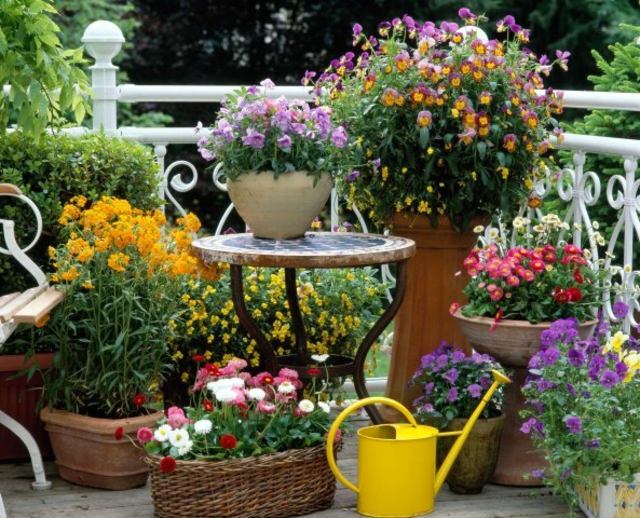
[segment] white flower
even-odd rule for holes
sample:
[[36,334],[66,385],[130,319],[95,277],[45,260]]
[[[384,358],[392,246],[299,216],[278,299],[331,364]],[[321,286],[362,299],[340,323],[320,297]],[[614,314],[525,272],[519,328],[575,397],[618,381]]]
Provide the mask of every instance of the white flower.
[[235,378],[230,378],[227,380],[229,384],[230,388],[234,388],[243,389],[245,388],[245,383],[243,379],[242,378],[234,377]]
[[190,452],[193,446],[193,441],[189,440],[183,445],[184,446],[178,447],[178,454],[179,456],[183,456]]
[[492,229],[489,229],[488,237],[491,239],[496,239],[499,237],[499,233],[498,229],[494,228],[490,228]]
[[304,399],[299,402],[298,407],[302,412],[307,414],[312,412],[315,408],[315,406],[313,402],[307,399]]
[[283,381],[279,386],[277,390],[279,394],[290,394],[296,391],[296,389],[294,385],[289,381]]
[[247,393],[249,399],[256,401],[261,401],[266,397],[266,393],[263,389],[257,388],[251,388]]
[[213,381],[207,384],[207,389],[214,394],[220,390],[237,388],[242,389],[244,388],[245,384],[244,380],[237,378],[224,378]]
[[154,439],[159,442],[165,442],[170,439],[169,438],[169,433],[171,432],[172,428],[168,424],[164,424],[159,427],[159,428],[155,430],[154,435]]
[[236,399],[237,394],[233,389],[229,388],[221,388],[215,392],[215,398],[222,403],[229,403]]
[[329,355],[327,354],[323,354],[319,355],[317,354],[313,354],[315,355],[311,355],[311,359],[319,363],[324,363],[329,357]]
[[485,229],[484,226],[480,225],[478,225],[474,227],[473,232],[477,234],[481,234],[484,230]]
[[317,404],[318,407],[323,411],[328,414],[330,413],[330,405],[323,401],[319,401]]
[[202,435],[206,434],[210,432],[212,428],[212,422],[207,419],[201,419],[203,420],[196,421],[193,426],[195,434]]
[[183,429],[172,430],[169,434],[169,441],[171,445],[177,448],[181,448],[187,445],[189,441],[189,435],[187,431]]

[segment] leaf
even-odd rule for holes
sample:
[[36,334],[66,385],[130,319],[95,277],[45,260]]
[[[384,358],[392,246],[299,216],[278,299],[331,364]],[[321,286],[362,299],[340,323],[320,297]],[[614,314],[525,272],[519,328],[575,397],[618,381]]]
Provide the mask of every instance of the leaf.
[[479,156],[481,160],[484,160],[485,156],[486,156],[487,144],[481,141],[477,143],[477,148]]
[[429,128],[427,127],[422,127],[419,132],[420,146],[423,150],[424,149],[428,146],[429,142]]

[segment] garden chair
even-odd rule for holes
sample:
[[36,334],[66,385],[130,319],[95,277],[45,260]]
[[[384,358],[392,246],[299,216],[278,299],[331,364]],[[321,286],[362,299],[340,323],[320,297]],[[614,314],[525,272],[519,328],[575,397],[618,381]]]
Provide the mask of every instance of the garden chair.
[[[0,197],[10,197],[18,199],[27,204],[35,215],[37,226],[36,235],[28,246],[21,248],[16,241],[13,220],[0,219],[5,248],[0,245],[0,253],[11,256],[34,277],[38,285],[23,292],[18,292],[0,296],[0,349],[19,324],[41,325],[45,323],[51,310],[63,300],[63,293],[47,285],[46,274],[26,254],[36,243],[42,232],[42,217],[35,203],[22,193],[20,189],[12,184],[0,183]],[[50,488],[51,484],[46,478],[40,450],[32,435],[21,424],[0,409],[0,424],[6,427],[24,443],[29,453],[35,478],[32,487],[39,490]],[[0,496],[0,518],[6,516]]]

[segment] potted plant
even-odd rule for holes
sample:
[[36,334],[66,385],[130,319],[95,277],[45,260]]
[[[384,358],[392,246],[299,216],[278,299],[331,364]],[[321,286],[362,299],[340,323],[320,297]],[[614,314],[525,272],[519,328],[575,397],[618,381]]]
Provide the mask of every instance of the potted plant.
[[[496,229],[489,230],[486,238],[481,238],[465,260],[464,265],[470,279],[464,290],[469,302],[462,307],[456,303],[452,304],[451,311],[465,336],[476,350],[494,355],[502,364],[513,370],[513,383],[507,388],[505,409],[507,416],[499,460],[494,480],[502,483],[527,485],[536,482],[523,478],[531,469],[540,468],[541,454],[536,454],[528,439],[519,432],[518,412],[524,403],[521,388],[526,377],[526,367],[531,356],[537,352],[541,333],[556,319],[574,317],[578,320],[581,335],[586,338],[595,328],[594,310],[600,301],[599,274],[598,266],[590,262],[591,253],[559,238],[569,231],[569,225],[553,214],[548,214],[539,222],[532,222],[528,218],[518,217],[513,220],[509,247],[506,239],[500,238]],[[597,232],[593,239],[602,240]]]
[[331,507],[335,492],[335,481],[327,463],[324,445],[326,432],[330,423],[329,406],[323,402],[314,403],[307,399],[298,400],[297,390],[301,384],[295,371],[283,369],[276,375],[265,372],[252,376],[244,370],[248,363],[244,360],[232,359],[223,369],[209,363],[200,369],[194,387],[194,406],[189,408],[170,407],[155,429],[145,427],[138,430],[137,437],[147,451],[155,515],[159,517],[190,517],[206,509],[209,516],[264,517],[298,516]]
[[261,83],[262,87],[241,88],[226,98],[220,111],[210,137],[203,137],[198,143],[202,156],[207,159],[215,159],[223,163],[229,194],[238,212],[258,238],[287,239],[301,237],[324,206],[332,189],[332,175],[340,163],[337,159],[348,140],[344,127],[332,124],[329,109],[323,106],[310,107],[306,101],[269,98],[267,93],[276,86],[268,79]]
[[458,12],[464,27],[455,22],[419,23],[408,15],[378,24],[378,34],[367,36],[360,24],[353,25],[353,43],[360,50],[335,58],[314,84],[321,100],[331,108],[335,120],[343,122],[353,139],[348,149],[350,162],[361,165],[336,179],[338,190],[373,221],[393,226],[393,233],[414,239],[418,252],[409,264],[406,301],[395,320],[394,339],[388,394],[408,404],[412,398],[405,383],[421,357],[442,340],[463,344],[464,338],[447,312],[450,301],[459,299],[465,279],[454,274],[475,240],[469,229],[499,210],[510,215],[525,201],[535,178],[543,170],[550,132],[561,134],[553,115],[561,112],[561,97],[549,88],[540,96],[535,91],[544,88],[543,76],[555,65],[566,66],[566,52],[552,62],[546,55],[538,57],[525,47],[530,34],[509,15],[497,23],[501,38],[489,40],[476,23],[487,20],[464,7]]
[[161,212],[136,210],[125,200],[105,196],[88,207],[86,198],[78,196],[64,207],[60,220],[67,238],[58,248],[50,250],[56,271],[50,278],[65,291],[64,301],[52,315],[48,330],[57,340],[58,349],[51,368],[44,374],[44,408],[40,414],[49,434],[61,478],[78,484],[109,489],[123,489],[143,485],[147,477],[147,470],[138,451],[132,445],[117,439],[159,419],[161,412],[154,411],[151,399],[154,391],[170,366],[167,344],[168,332],[167,320],[173,315],[183,277],[197,271],[200,263],[188,253],[192,234],[200,225],[195,217],[187,216],[177,222],[182,226],[168,230]]
[[[500,365],[488,355],[474,352],[469,356],[465,355],[464,351],[444,341],[437,349],[421,358],[419,367],[411,379],[411,384],[420,388],[420,395],[413,403],[417,419],[421,422],[446,431],[462,430],[467,421],[477,406],[479,400],[492,383],[491,369],[501,369]],[[447,478],[447,482],[454,493],[467,494],[480,493],[494,471],[498,457],[500,439],[505,419],[502,409],[503,389],[499,388],[485,408],[460,453]],[[438,439],[438,463],[442,462],[454,441],[450,438]]]
[[[576,319],[563,319],[556,322],[542,334],[540,351],[529,361],[530,377],[524,389],[527,404],[523,412],[523,430],[531,435],[535,444],[545,451],[549,466],[546,470],[533,473],[567,500],[573,507],[578,506],[590,518],[608,518],[637,515],[640,498],[638,490],[640,479],[640,414],[637,409],[640,395],[640,380],[637,375],[640,365],[637,340],[619,331],[611,330],[605,321],[599,322],[595,335],[587,340],[581,339]],[[616,316],[624,317],[629,308],[622,301],[613,305]]]

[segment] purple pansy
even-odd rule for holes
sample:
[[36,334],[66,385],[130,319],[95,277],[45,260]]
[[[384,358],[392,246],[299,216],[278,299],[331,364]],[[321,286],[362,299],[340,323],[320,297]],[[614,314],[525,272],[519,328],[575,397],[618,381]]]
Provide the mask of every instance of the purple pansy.
[[628,313],[629,309],[628,305],[622,301],[616,301],[613,305],[612,309],[614,315],[617,319],[621,319],[625,318]]
[[586,354],[582,348],[574,347],[568,350],[567,356],[570,363],[572,365],[575,367],[580,367],[585,363],[586,359]]
[[573,415],[569,415],[565,420],[565,424],[567,428],[571,433],[576,434],[580,433],[582,429],[582,421],[580,417]]
[[360,176],[360,172],[357,170],[352,170],[351,172],[347,174],[346,179],[347,182],[353,182]]
[[617,373],[607,368],[602,374],[600,382],[603,387],[610,389],[620,381],[620,378]]

